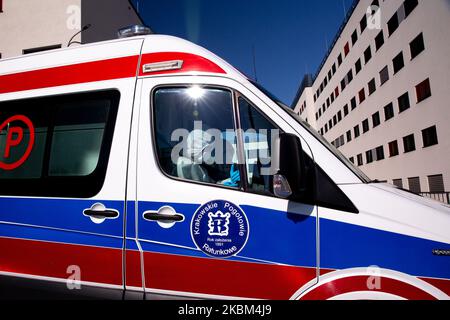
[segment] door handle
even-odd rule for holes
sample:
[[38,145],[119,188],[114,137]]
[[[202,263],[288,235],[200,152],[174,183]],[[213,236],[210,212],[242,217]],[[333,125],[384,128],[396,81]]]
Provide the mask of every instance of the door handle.
[[184,216],[180,214],[177,214],[177,213],[173,215],[165,214],[153,211],[147,211],[146,213],[145,211],[143,216],[145,220],[154,221],[161,221],[176,222],[180,222],[184,220]]
[[83,211],[83,215],[89,217],[93,223],[102,223],[104,220],[109,219],[114,219],[118,217],[119,215],[119,211],[112,209],[106,208],[103,204],[99,203],[96,203],[91,206],[91,208],[85,209]]
[[156,211],[152,210],[146,211],[143,214],[143,218],[148,221],[152,221],[157,222],[159,226],[166,229],[173,227],[176,223],[183,222],[185,219],[184,215],[176,212],[176,210],[169,206],[164,206]]
[[107,209],[99,211],[100,210],[97,210],[87,209],[83,211],[83,214],[90,217],[109,218],[115,218],[119,216],[119,213],[115,210]]

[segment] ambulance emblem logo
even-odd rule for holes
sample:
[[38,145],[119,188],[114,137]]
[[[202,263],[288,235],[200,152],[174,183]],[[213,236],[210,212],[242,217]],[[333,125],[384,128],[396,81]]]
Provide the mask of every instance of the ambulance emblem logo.
[[222,200],[213,200],[199,207],[193,216],[191,223],[191,235],[196,247],[209,256],[220,258],[227,258],[236,255],[245,247],[249,234],[249,223],[246,215],[242,209],[236,205],[228,201]]
[[218,213],[209,213],[208,215],[209,219],[208,224],[209,229],[208,234],[211,236],[228,236],[229,232],[229,225],[230,213],[225,214],[220,211],[216,212]]

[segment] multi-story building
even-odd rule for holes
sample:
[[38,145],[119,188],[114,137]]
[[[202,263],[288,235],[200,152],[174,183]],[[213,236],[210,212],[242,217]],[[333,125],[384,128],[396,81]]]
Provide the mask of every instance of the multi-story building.
[[293,105],[296,112],[319,132],[371,178],[389,182],[417,193],[443,193],[447,200],[450,187],[450,43],[448,34],[450,29],[450,1],[444,0],[356,0],[308,89],[301,86]]
[[[142,21],[129,0],[21,0],[0,0],[0,59],[40,51],[59,48],[67,46],[73,35],[77,35],[72,39],[72,44],[88,43],[116,38],[118,29],[133,24],[142,24]],[[80,33],[82,28],[86,29]]]

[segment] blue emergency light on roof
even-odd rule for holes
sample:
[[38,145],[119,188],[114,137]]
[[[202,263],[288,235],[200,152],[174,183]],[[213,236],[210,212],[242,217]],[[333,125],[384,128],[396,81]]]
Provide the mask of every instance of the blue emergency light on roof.
[[142,35],[147,35],[152,34],[152,32],[150,28],[140,25],[132,25],[119,29],[118,32],[118,38],[124,38]]

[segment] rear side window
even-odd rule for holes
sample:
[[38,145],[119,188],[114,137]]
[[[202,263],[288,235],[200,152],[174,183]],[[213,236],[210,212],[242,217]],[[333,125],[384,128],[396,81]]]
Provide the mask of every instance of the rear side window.
[[67,197],[75,197],[86,198],[91,197],[99,192],[103,184],[106,171],[120,96],[117,90],[105,91],[3,102],[0,103],[0,195]]

